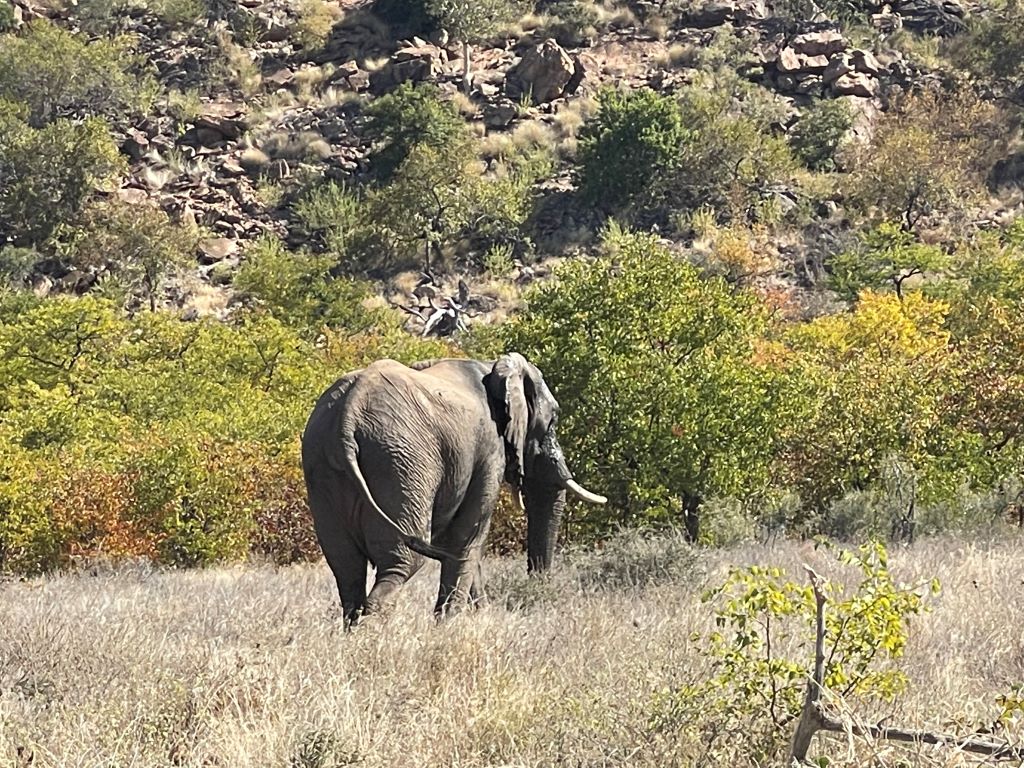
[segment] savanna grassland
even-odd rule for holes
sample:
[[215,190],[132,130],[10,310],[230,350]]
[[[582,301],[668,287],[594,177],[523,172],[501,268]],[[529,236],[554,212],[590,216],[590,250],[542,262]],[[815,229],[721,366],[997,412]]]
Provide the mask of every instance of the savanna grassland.
[[[665,715],[671,693],[713,675],[703,638],[713,630],[714,605],[702,603],[699,595],[733,564],[780,565],[797,580],[804,562],[829,578],[850,581],[852,575],[811,543],[752,544],[717,550],[694,550],[677,538],[632,536],[612,541],[604,552],[571,552],[547,580],[528,579],[519,559],[490,560],[490,605],[437,625],[430,613],[436,574],[428,568],[408,585],[391,616],[347,634],[342,628],[333,582],[323,564],[221,568],[181,571],[139,567],[3,584],[0,595],[0,764],[46,766],[363,766],[754,765],[738,733],[758,730],[754,720],[712,723],[713,711],[693,712],[684,722]],[[1018,536],[971,544],[943,537],[892,551],[890,566],[897,581],[918,584],[938,576],[942,592],[924,600],[929,609],[911,621],[905,654],[891,664],[906,673],[908,685],[890,704],[858,696],[830,704],[865,720],[962,733],[993,724],[1024,671],[1019,563],[1023,543]],[[920,747],[819,736],[811,752],[844,766],[966,766],[979,761],[950,748]],[[781,653],[810,662],[809,635],[796,627]],[[709,754],[703,741],[710,725],[720,732]]]

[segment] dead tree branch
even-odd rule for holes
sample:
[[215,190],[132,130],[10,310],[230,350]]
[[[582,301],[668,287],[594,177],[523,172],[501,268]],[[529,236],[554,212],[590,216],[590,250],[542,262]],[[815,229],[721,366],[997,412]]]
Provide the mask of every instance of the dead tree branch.
[[808,684],[803,707],[791,745],[790,764],[805,764],[813,736],[819,731],[849,734],[912,744],[930,744],[950,747],[1000,760],[1024,760],[1024,748],[1005,742],[918,730],[896,728],[879,725],[864,725],[850,721],[844,722],[827,714],[821,703],[824,686],[825,662],[825,627],[824,616],[826,599],[822,590],[822,579],[811,568],[805,565],[815,598],[816,606],[816,628],[814,669]]

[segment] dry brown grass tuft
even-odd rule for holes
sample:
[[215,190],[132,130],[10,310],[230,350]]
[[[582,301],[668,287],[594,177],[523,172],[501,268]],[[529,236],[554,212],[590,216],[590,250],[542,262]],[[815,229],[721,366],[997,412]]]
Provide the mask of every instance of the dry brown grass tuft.
[[[710,611],[698,595],[730,563],[780,564],[795,574],[804,560],[828,575],[835,571],[810,544],[749,545],[715,552],[693,551],[675,539],[633,541],[563,563],[549,579],[526,579],[522,561],[490,561],[491,605],[437,626],[430,615],[437,568],[425,569],[402,593],[393,615],[347,635],[342,631],[334,585],[324,564],[279,568],[256,566],[185,572],[156,571],[148,567],[0,585],[0,765],[14,765],[16,752],[34,757],[32,765],[316,766],[355,763],[366,766],[692,765],[698,755],[680,753],[672,733],[652,738],[647,726],[652,694],[706,670],[690,633],[709,629]],[[1024,677],[1019,565],[1023,548],[1019,540],[981,545],[943,538],[891,553],[891,567],[899,579],[914,582],[937,574],[944,586],[932,612],[915,620],[903,665],[912,683],[892,712],[894,721],[911,726],[951,728],[992,719],[995,696]],[[845,765],[945,765],[968,765],[968,760],[953,753],[880,744],[848,748],[844,739],[831,739],[818,747]]]

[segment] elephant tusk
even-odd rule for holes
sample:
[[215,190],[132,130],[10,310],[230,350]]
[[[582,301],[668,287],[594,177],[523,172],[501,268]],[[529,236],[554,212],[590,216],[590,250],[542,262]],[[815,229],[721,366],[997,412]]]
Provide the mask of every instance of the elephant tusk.
[[516,492],[516,496],[517,502],[520,510],[524,512],[526,511],[526,506],[523,494],[521,490]]
[[565,487],[573,492],[586,501],[597,504],[603,504],[607,503],[607,497],[592,493],[581,486],[574,480],[570,478],[565,483]]

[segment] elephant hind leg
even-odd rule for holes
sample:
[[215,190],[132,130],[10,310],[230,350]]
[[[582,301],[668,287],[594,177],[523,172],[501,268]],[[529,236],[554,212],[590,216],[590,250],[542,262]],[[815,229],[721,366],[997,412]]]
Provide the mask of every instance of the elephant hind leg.
[[367,558],[358,551],[353,542],[347,540],[341,543],[335,542],[330,546],[324,546],[325,557],[334,574],[342,604],[344,619],[346,626],[357,623],[365,609],[366,599]]
[[342,522],[352,503],[346,496],[341,480],[332,474],[325,474],[308,486],[309,501],[318,541],[336,581],[346,626],[356,622],[363,610],[366,598],[367,558],[344,526]]

